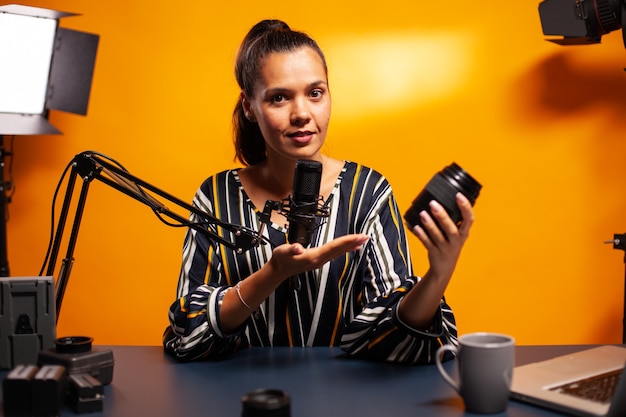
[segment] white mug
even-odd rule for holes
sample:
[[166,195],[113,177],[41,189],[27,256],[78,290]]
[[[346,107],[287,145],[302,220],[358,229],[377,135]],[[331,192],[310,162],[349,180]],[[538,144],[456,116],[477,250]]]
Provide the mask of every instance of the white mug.
[[[513,337],[502,334],[481,332],[463,335],[459,339],[459,346],[449,345],[444,345],[439,348],[436,358],[436,364],[442,376],[459,394],[463,400],[467,411],[480,414],[499,413],[506,409],[510,393],[513,369],[515,361],[515,341]],[[442,365],[441,361],[444,351],[450,351],[455,353],[457,357],[459,376],[459,382],[455,381],[446,371]]]

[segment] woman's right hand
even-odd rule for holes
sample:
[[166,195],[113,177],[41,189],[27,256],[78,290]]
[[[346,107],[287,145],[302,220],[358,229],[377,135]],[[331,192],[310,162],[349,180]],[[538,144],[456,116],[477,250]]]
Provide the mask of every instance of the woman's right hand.
[[285,280],[300,273],[319,268],[329,261],[346,253],[360,249],[369,239],[368,235],[360,234],[352,234],[339,237],[319,247],[305,248],[299,243],[280,245],[274,249],[270,260],[259,270],[255,272],[238,284],[234,291],[227,291],[222,302],[220,318],[223,331],[227,333],[231,332],[238,328],[263,301]]
[[283,280],[300,273],[319,268],[328,262],[346,253],[353,251],[358,250],[369,240],[369,236],[362,234],[351,234],[339,237],[321,246],[317,247],[304,248],[301,244],[297,243],[280,245],[273,250],[272,257],[267,265],[273,270],[273,275],[282,282]]

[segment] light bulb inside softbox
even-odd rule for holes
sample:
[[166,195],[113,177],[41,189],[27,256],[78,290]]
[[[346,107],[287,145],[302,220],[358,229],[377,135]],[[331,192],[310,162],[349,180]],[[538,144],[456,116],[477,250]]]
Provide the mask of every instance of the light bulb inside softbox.
[[45,103],[57,21],[52,19],[42,18],[5,13],[0,13],[0,78],[0,112],[10,113],[43,114],[45,109]]

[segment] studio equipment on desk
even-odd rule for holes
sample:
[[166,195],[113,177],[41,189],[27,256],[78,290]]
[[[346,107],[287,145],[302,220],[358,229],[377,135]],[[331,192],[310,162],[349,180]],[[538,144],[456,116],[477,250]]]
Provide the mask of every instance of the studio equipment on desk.
[[289,243],[299,243],[306,248],[310,245],[313,232],[324,223],[330,214],[329,206],[332,196],[324,203],[323,197],[319,196],[322,173],[322,165],[319,161],[307,160],[298,160],[295,169],[292,194],[286,199],[279,202],[270,200],[266,202],[261,218],[262,224],[269,224],[271,213],[275,209],[288,220],[288,234],[287,239]]
[[114,359],[111,350],[105,350],[92,346],[93,338],[85,336],[72,336],[68,337],[62,337],[55,340],[53,349],[40,350],[37,363],[40,365],[60,365],[64,367],[70,377],[76,375],[87,374],[96,379],[100,384],[105,385],[111,383],[113,376]]
[[562,36],[563,38],[549,39],[549,41],[562,45],[576,45],[600,43],[602,36],[616,30],[622,29],[622,38],[626,47],[626,34],[624,30],[626,26],[626,0],[544,0],[539,5],[539,13],[544,35]]
[[5,149],[4,136],[61,134],[59,130],[48,122],[50,110],[57,110],[86,116],[99,39],[98,35],[66,29],[59,27],[59,20],[77,14],[22,5],[10,4],[0,6],[0,60],[3,64],[0,68],[0,153],[0,276],[10,276],[8,259],[6,221],[6,210],[12,196],[6,192],[14,189],[11,179],[5,180],[4,168],[7,157],[12,156],[12,151]]
[[8,417],[17,416],[58,416],[63,406],[68,404],[77,414],[103,411],[103,386],[112,382],[113,372],[113,355],[112,350],[92,349],[92,339],[87,337],[66,337],[55,340],[55,348],[41,351],[36,364],[17,364],[9,373],[3,382],[4,415]]
[[482,187],[477,181],[457,164],[453,162],[434,175],[424,188],[413,201],[411,207],[404,213],[404,218],[411,227],[418,225],[423,228],[422,222],[420,218],[420,213],[425,210],[436,221],[432,214],[429,204],[434,199],[442,205],[452,220],[458,224],[462,219],[462,215],[456,203],[456,194],[460,192],[474,205]]
[[39,352],[53,347],[55,338],[56,312],[54,305],[54,281],[52,276],[38,277],[0,277],[0,369],[9,369],[18,364],[36,364]]

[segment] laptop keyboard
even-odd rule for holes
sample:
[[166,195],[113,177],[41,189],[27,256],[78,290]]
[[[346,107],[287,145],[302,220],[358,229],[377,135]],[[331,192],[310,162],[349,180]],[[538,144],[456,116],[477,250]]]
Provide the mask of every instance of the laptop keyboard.
[[587,378],[549,389],[561,393],[601,403],[609,403],[614,393],[622,371],[621,369]]

